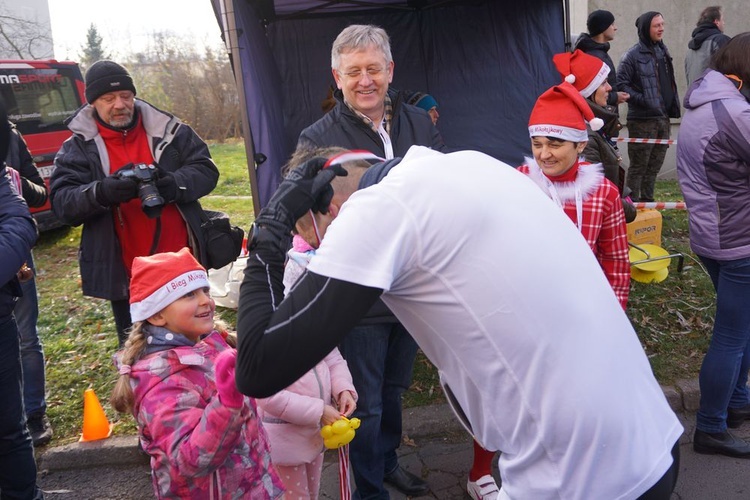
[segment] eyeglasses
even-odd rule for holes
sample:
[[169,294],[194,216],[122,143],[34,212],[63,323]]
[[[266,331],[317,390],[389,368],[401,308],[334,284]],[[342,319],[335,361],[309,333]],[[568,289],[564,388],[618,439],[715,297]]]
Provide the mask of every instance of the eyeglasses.
[[366,73],[370,78],[374,79],[380,77],[388,70],[384,67],[369,67],[365,69],[352,69],[346,72],[340,73],[350,79],[359,80]]

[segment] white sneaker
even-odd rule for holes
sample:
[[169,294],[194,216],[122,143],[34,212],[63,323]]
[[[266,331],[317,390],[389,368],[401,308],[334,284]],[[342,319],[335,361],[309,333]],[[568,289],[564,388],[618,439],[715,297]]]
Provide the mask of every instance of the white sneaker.
[[475,500],[496,500],[499,494],[499,489],[494,479],[491,475],[486,475],[481,477],[476,481],[469,480],[467,483],[467,491],[470,497]]

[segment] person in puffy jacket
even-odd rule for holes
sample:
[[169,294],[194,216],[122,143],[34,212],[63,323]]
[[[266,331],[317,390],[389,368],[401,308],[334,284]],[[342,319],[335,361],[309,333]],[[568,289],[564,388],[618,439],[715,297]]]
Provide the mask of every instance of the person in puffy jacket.
[[732,434],[726,429],[738,427],[750,417],[750,394],[747,383],[750,366],[750,311],[747,301],[750,296],[750,190],[748,184],[750,171],[750,31],[736,36],[714,56],[707,72],[690,86],[684,99],[685,113],[678,138],[677,157],[677,172],[680,185],[688,209],[690,244],[693,251],[702,261],[716,290],[716,314],[711,342],[701,367],[699,378],[701,396],[693,445],[696,452],[750,458],[750,443]]
[[[665,21],[660,13],[651,11],[643,14],[636,21],[639,41],[622,56],[618,68],[617,80],[618,90],[629,93],[627,119],[628,137],[665,140],[670,139],[670,118],[679,118],[680,112],[679,101],[671,55],[663,41]],[[668,146],[664,144],[628,143],[630,166],[627,173],[627,185],[632,191],[631,196],[634,201],[650,202],[654,200],[654,189],[657,176],[662,167]]]
[[186,247],[178,252],[168,252],[134,259],[131,286],[131,313],[134,324],[124,349],[117,354],[115,360],[120,374],[111,399],[113,407],[119,412],[132,412],[138,425],[141,447],[151,456],[152,479],[156,499],[273,499],[282,497],[283,487],[272,465],[267,438],[257,415],[255,401],[239,394],[235,382],[236,351],[227,343],[232,341],[222,324],[214,321],[215,304],[209,293],[208,275]]

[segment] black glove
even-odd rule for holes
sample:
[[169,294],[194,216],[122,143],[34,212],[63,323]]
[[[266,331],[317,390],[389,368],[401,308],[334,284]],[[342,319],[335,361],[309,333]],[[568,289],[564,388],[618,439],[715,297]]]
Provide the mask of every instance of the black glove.
[[138,185],[135,180],[128,178],[124,178],[117,176],[109,176],[99,182],[95,189],[95,197],[98,203],[104,206],[110,206],[126,202],[138,196]]
[[333,196],[333,190],[329,183],[335,176],[346,176],[347,172],[339,165],[323,168],[328,159],[321,157],[316,157],[307,161],[293,170],[280,185],[268,203],[261,211],[256,220],[256,224],[270,228],[280,239],[289,235],[297,220],[311,209],[316,212],[327,213],[330,202]]
[[176,201],[179,191],[177,183],[173,174],[170,172],[163,170],[159,170],[159,178],[154,182],[157,188],[161,197],[164,199],[165,203],[172,203]]

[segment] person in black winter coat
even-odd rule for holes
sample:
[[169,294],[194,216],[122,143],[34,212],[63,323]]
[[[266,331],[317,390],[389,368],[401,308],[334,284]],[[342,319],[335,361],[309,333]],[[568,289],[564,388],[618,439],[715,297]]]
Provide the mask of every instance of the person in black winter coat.
[[629,93],[622,91],[618,91],[617,82],[617,75],[615,65],[608,53],[610,49],[610,42],[614,40],[617,29],[614,16],[611,12],[604,10],[597,10],[588,15],[587,24],[588,33],[581,33],[577,39],[575,48],[583,52],[598,58],[608,65],[610,71],[607,80],[612,88],[607,99],[607,105],[615,107],[627,101],[629,97]]
[[[350,25],[338,35],[332,46],[331,69],[338,89],[333,93],[337,103],[331,111],[301,132],[297,147],[298,151],[333,146],[356,150],[366,150],[382,158],[391,159],[404,156],[411,146],[420,145],[443,151],[446,146],[426,110],[405,103],[404,94],[389,87],[393,77],[394,64],[388,34],[381,28],[370,25]],[[354,416],[362,420],[356,439],[349,446],[358,498],[385,498],[388,494],[383,482],[389,482],[407,496],[425,495],[428,485],[419,477],[410,473],[400,466],[396,451],[401,441],[401,396],[410,384],[417,346],[408,332],[383,305],[386,315],[358,324],[343,340],[339,348],[348,364],[359,399]]]
[[[85,75],[87,103],[64,121],[74,135],[65,141],[55,158],[55,168],[50,181],[52,211],[61,222],[74,226],[83,225],[79,254],[79,261],[83,295],[110,300],[120,346],[124,345],[131,322],[129,310],[129,277],[134,257],[189,247],[199,259],[202,252],[201,227],[203,212],[197,200],[215,189],[219,174],[206,144],[193,129],[178,118],[136,97],[136,88],[128,71],[114,61],[102,60],[91,65]],[[134,165],[153,166],[150,185],[152,196],[155,188],[161,200],[158,210],[149,210],[138,193],[142,185],[127,173],[133,173]]]
[[[639,41],[624,54],[619,63],[617,80],[618,88],[630,95],[628,102],[627,126],[630,138],[639,138],[665,140],[670,139],[670,118],[680,118],[680,107],[671,55],[663,41],[665,21],[661,13],[651,11],[643,14],[636,20]],[[628,143],[630,166],[627,175],[627,185],[632,191],[631,197],[634,201],[649,202],[654,201],[654,189],[656,178],[663,164],[668,146],[663,144]]]
[[[15,315],[20,336],[21,357],[23,370],[24,388],[24,405],[29,430],[34,446],[41,446],[48,443],[52,437],[52,428],[46,414],[45,361],[37,326],[38,312],[38,300],[33,255],[30,250],[25,261],[29,273],[21,283],[23,295],[18,298],[15,308]],[[7,168],[12,168],[18,171],[22,188],[22,196],[29,207],[41,207],[47,202],[48,194],[44,181],[38,171],[25,141],[12,122],[9,149],[5,160]]]
[[722,6],[710,6],[703,10],[692,34],[685,57],[685,70],[688,86],[699,77],[700,77],[707,68],[712,55],[719,49],[728,43],[731,38],[724,34],[724,20]]

